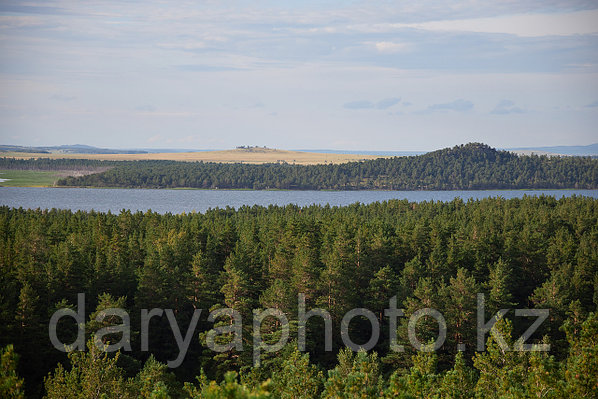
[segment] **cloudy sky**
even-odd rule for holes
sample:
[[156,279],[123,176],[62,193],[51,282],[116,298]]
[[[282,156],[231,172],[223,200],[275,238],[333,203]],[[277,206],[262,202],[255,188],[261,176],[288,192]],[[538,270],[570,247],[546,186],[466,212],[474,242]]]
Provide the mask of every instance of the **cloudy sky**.
[[484,142],[496,147],[584,144],[598,142],[598,5],[596,1],[559,0],[459,1],[424,0],[390,1],[178,1],[0,1],[0,143],[26,145],[85,144],[117,148],[177,148],[222,149],[246,144],[291,149],[404,150],[430,150],[472,141]]

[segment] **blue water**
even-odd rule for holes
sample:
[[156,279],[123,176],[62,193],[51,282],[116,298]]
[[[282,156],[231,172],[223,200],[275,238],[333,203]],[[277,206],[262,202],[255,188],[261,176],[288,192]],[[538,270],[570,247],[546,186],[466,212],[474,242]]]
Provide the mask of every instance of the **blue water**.
[[473,191],[252,191],[230,190],[178,190],[156,189],[108,189],[62,188],[0,187],[0,205],[37,209],[56,208],[76,210],[92,210],[117,213],[124,209],[145,211],[150,210],[161,213],[203,212],[211,208],[223,208],[227,206],[238,208],[244,205],[278,205],[295,204],[302,206],[315,204],[337,206],[345,206],[356,202],[367,203],[392,199],[406,199],[413,202],[430,201],[450,201],[458,197],[464,200],[485,198],[489,197],[520,198],[526,195],[530,196],[549,195],[559,198],[565,196],[579,195],[598,198],[598,190],[495,190]]

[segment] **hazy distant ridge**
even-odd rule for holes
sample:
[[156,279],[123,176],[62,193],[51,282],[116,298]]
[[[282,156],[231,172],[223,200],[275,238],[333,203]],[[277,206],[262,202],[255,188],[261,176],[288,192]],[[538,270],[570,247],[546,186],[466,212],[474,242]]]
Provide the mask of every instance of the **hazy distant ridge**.
[[526,147],[508,148],[505,150],[512,151],[533,151],[544,152],[554,154],[568,155],[575,156],[594,156],[598,155],[598,143],[582,146],[555,146],[533,147]]
[[[219,149],[194,149],[148,148],[118,149],[102,148],[86,145],[77,144],[73,145],[47,146],[32,146],[0,145],[0,152],[4,151],[34,153],[53,153],[76,154],[133,154],[166,153],[198,152],[219,151],[224,151]],[[578,145],[564,146],[515,147],[505,148],[500,149],[507,151],[529,153],[536,152],[539,154],[551,154],[577,156],[598,156],[598,143],[582,146]],[[329,154],[344,154],[385,156],[412,156],[425,154],[431,151],[410,151],[388,150],[349,150],[327,149],[293,149],[289,151]]]
[[73,145],[47,146],[39,146],[35,147],[31,146],[0,145],[0,152],[12,152],[39,153],[53,153],[76,154],[140,154],[147,153],[148,151],[137,149],[113,149],[101,148],[79,144]]

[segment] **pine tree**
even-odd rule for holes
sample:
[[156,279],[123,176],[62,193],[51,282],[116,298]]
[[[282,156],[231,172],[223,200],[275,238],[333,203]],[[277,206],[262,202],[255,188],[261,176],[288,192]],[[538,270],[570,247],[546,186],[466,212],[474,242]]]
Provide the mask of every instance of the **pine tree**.
[[191,264],[191,270],[188,282],[189,286],[188,290],[189,294],[189,298],[194,308],[210,309],[213,306],[221,301],[222,297],[220,290],[220,280],[218,277],[222,269],[217,265],[212,252],[199,250],[193,257]]
[[280,371],[274,373],[272,379],[272,388],[273,394],[282,399],[306,398],[318,398],[323,382],[323,376],[321,372],[317,371],[317,368],[309,363],[309,354],[301,354],[298,350],[294,350],[283,362]]
[[459,350],[459,345],[468,345],[471,349],[475,343],[476,319],[476,310],[478,286],[474,278],[463,268],[458,269],[456,277],[450,278],[449,284],[441,295],[444,303],[443,312],[447,325],[448,336],[447,337],[447,346],[450,351],[455,351]]
[[224,296],[224,300],[227,307],[232,308],[240,312],[243,316],[247,316],[251,315],[251,310],[255,303],[251,295],[252,289],[249,276],[247,272],[248,266],[247,264],[249,260],[237,251],[235,251],[227,258],[224,267],[224,271],[221,278],[224,282],[221,291]]
[[129,389],[143,398],[167,398],[179,396],[179,389],[178,384],[174,375],[168,371],[168,367],[164,364],[157,361],[151,354],[143,368],[134,378],[129,381]]
[[394,271],[389,266],[385,266],[377,271],[370,281],[367,293],[367,308],[378,313],[379,321],[383,321],[383,312],[388,305],[390,299],[398,294],[400,283],[398,278]]
[[431,399],[437,397],[438,391],[438,383],[440,376],[436,373],[437,361],[437,355],[433,352],[421,351],[412,357],[412,366],[407,374],[403,375],[400,369],[394,372],[391,376],[389,385],[385,392],[385,398],[392,398],[397,397],[406,399],[411,398]]
[[93,339],[88,341],[88,352],[73,351],[69,355],[71,366],[68,371],[59,363],[54,372],[45,379],[46,399],[77,399],[82,397],[123,398],[133,397],[128,394],[123,371],[117,365],[119,353],[112,357],[107,353],[102,351],[94,344]]
[[529,358],[529,365],[526,372],[527,376],[526,387],[527,397],[536,398],[560,398],[565,396],[562,391],[562,387],[559,383],[563,378],[559,365],[555,358],[544,352],[535,351],[530,353]]
[[399,302],[408,297],[413,295],[413,293],[417,287],[418,280],[425,276],[425,269],[423,265],[419,256],[417,256],[406,263],[403,269],[402,274],[400,279],[401,283],[401,294],[399,298]]
[[341,226],[337,236],[332,241],[324,259],[324,268],[320,276],[320,291],[322,294],[316,302],[317,305],[326,309],[330,312],[334,324],[339,323],[345,313],[350,309],[356,307],[359,299],[357,295],[357,290],[354,289],[356,283],[359,279],[357,267],[357,259],[355,255],[353,238],[347,226]]
[[498,310],[514,306],[514,302],[510,287],[513,286],[511,273],[511,269],[507,263],[500,258],[490,269],[488,281],[487,281],[486,285],[488,292],[485,309],[490,315],[494,315]]
[[[110,293],[104,293],[99,295],[98,300],[98,304],[95,311],[90,314],[88,323],[86,323],[85,330],[87,334],[94,334],[100,329],[123,324],[123,320],[119,317],[112,315],[103,318],[102,321],[97,321],[96,318],[101,315],[101,312],[110,309],[120,309],[125,310],[126,304],[126,297],[114,298]],[[102,337],[103,345],[110,345],[121,341],[120,334],[107,334]]]
[[458,352],[455,357],[454,367],[444,374],[439,391],[441,399],[463,399],[474,398],[474,389],[477,377],[474,371],[466,366],[463,352]]
[[[313,231],[305,234],[299,237],[295,251],[290,272],[291,276],[290,280],[296,294],[301,293],[305,295],[306,303],[310,304],[314,303],[317,292],[318,277],[322,269],[322,265],[319,258],[319,250],[320,248],[319,235],[317,231]],[[314,230],[316,227],[312,227]]]
[[235,371],[230,371],[225,374],[224,379],[220,384],[214,381],[208,382],[206,377],[198,378],[200,386],[199,389],[190,383],[185,383],[185,390],[191,399],[219,399],[223,398],[232,399],[265,399],[271,397],[270,393],[271,387],[269,382],[265,382],[258,388],[252,389],[238,382],[238,375]]
[[525,397],[525,372],[527,368],[525,352],[513,351],[513,341],[511,337],[512,326],[510,321],[499,317],[495,324],[492,328],[486,344],[486,351],[476,353],[474,360],[474,367],[479,371],[480,375],[475,388],[476,395],[480,397],[510,397],[521,398]]
[[564,327],[567,332],[567,337],[570,344],[570,347],[565,374],[566,385],[566,392],[570,397],[585,398],[595,398],[598,391],[598,313],[591,313],[583,323],[578,334],[575,334],[572,324],[569,322]]
[[377,355],[375,352],[369,355],[365,351],[361,350],[354,356],[349,348],[345,348],[338,353],[339,364],[334,369],[329,371],[322,398],[376,398],[380,396],[383,391]]
[[24,399],[23,385],[24,381],[18,375],[16,370],[19,357],[15,352],[12,345],[8,345],[0,351],[0,397],[8,399]]

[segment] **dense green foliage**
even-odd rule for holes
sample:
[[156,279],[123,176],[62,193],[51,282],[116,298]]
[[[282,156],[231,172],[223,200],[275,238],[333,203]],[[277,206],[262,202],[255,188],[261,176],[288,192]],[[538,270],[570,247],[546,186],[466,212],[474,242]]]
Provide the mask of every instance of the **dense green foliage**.
[[24,398],[24,394],[22,389],[23,385],[23,379],[18,376],[17,371],[18,355],[15,353],[12,345],[8,345],[0,351],[0,397],[7,398]]
[[0,157],[0,170],[41,170],[45,171],[68,170],[97,170],[95,169],[105,170],[110,167],[119,164],[123,164],[126,162],[79,159],[55,159],[45,158],[23,159],[19,159],[7,157]]
[[[11,347],[2,358],[1,387],[24,376],[27,394],[41,396],[44,385],[48,397],[71,397],[77,390],[103,392],[108,396],[178,397],[319,397],[471,397],[473,388],[482,397],[493,391],[512,397],[536,397],[535,392],[551,391],[550,397],[595,397],[598,372],[598,321],[595,313],[598,300],[598,201],[587,197],[519,199],[412,203],[399,201],[342,207],[247,207],[181,215],[127,212],[116,214],[0,208],[0,346],[13,345],[20,358],[17,376]],[[76,307],[78,292],[86,293],[85,313],[88,337],[111,320],[94,321],[100,310],[123,306],[131,315],[131,351],[108,356],[93,349],[67,356],[52,347],[48,337],[49,316],[58,308]],[[549,355],[500,351],[489,334],[487,351],[475,355],[476,293],[486,294],[486,320],[500,308],[550,308],[550,315],[530,341],[547,340],[553,346]],[[333,325],[333,352],[325,352],[321,318],[310,319],[307,326],[307,355],[296,352],[297,343],[290,343],[279,353],[263,353],[261,368],[252,368],[252,309],[272,307],[282,310],[291,320],[291,338],[297,338],[297,293],[305,293],[307,310],[320,306],[331,313]],[[173,308],[182,332],[186,332],[194,309],[204,309],[183,365],[169,372],[163,363],[177,357],[178,350],[166,316],[153,318],[150,324],[149,353],[139,351],[140,308]],[[370,354],[343,351],[339,323],[346,311],[358,306],[372,310],[381,323],[381,339]],[[407,318],[421,307],[437,308],[446,318],[448,333],[444,346],[434,353],[414,353],[407,337]],[[215,325],[207,320],[208,310],[231,306],[243,314],[243,351],[211,352],[206,346],[206,332]],[[398,343],[406,347],[405,353],[389,351],[389,319],[383,315],[389,299],[395,294],[407,317],[399,319]],[[512,344],[535,319],[514,316],[512,309],[498,326]],[[370,338],[369,322],[355,318],[348,328],[353,342],[364,343]],[[423,343],[436,338],[437,325],[424,317],[417,326],[418,337]],[[265,341],[276,340],[280,326],[271,319],[265,319],[261,330]],[[64,342],[73,342],[77,327],[67,319],[58,333]],[[464,343],[467,351],[459,355],[456,345]]]
[[364,189],[414,190],[511,189],[535,189],[564,188],[593,189],[598,188],[598,159],[583,157],[520,156],[504,151],[497,151],[483,144],[468,144],[425,154],[420,156],[385,158],[373,160],[332,165],[314,165],[306,166],[282,164],[265,164],[261,165],[163,161],[147,161],[125,162],[103,173],[79,177],[70,177],[60,181],[58,185],[73,186],[165,188],[182,187],[212,189],[298,189],[307,190],[340,189],[345,190]]

